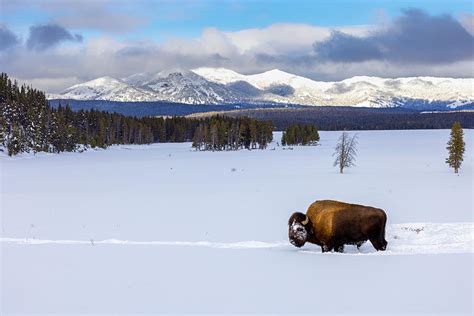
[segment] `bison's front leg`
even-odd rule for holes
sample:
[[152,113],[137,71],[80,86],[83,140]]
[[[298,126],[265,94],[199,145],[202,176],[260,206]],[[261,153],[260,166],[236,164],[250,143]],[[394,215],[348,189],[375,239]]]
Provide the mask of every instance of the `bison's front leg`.
[[338,245],[334,247],[335,251],[341,253],[345,252],[344,251],[344,245],[342,244],[343,245]]
[[360,247],[366,242],[364,241],[360,241],[356,243],[357,249],[360,250]]
[[323,253],[328,252],[330,252],[332,249],[333,248],[332,245],[329,245],[323,244],[321,247]]
[[384,239],[380,238],[376,239],[370,239],[370,241],[374,247],[377,251],[382,251],[386,250],[387,244],[387,243]]

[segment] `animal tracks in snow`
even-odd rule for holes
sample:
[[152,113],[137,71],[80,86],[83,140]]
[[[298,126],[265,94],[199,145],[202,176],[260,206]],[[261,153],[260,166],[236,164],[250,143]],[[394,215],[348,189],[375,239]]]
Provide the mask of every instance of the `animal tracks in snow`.
[[[466,223],[412,223],[387,225],[386,238],[389,244],[386,252],[377,252],[368,241],[359,250],[354,246],[345,246],[345,254],[401,255],[416,254],[466,253],[474,253],[474,223],[468,222]],[[76,240],[16,238],[0,237],[0,243],[5,244],[10,244],[30,246],[41,245],[68,245],[113,246],[145,246],[168,247],[200,247],[220,249],[279,249],[287,250],[295,248],[287,241],[269,242],[257,241],[222,242],[202,241],[138,241],[113,239],[95,240]],[[307,244],[298,252],[314,254],[321,253],[319,246]]]

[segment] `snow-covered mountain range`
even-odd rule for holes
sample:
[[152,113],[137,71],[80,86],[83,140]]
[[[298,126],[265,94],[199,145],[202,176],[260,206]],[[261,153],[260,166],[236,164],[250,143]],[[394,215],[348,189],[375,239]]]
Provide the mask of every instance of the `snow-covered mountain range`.
[[280,103],[288,104],[384,107],[393,107],[411,104],[435,104],[439,107],[455,108],[474,104],[474,78],[459,79],[432,77],[415,77],[391,79],[375,77],[359,76],[336,82],[326,82],[313,80],[276,69],[253,75],[244,75],[228,69],[220,68],[199,68],[185,71],[165,71],[157,73],[142,73],[119,79],[104,77],[72,86],[59,94],[48,94],[49,99],[99,100],[136,102],[147,101],[166,101],[193,104]]

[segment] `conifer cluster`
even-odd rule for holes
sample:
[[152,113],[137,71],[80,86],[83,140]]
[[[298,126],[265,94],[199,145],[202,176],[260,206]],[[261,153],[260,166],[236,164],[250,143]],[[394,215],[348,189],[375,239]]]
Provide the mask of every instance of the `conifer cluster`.
[[93,110],[74,112],[68,107],[60,106],[56,109],[50,106],[43,92],[25,85],[19,86],[16,82],[12,82],[3,72],[0,76],[0,144],[7,149],[9,156],[24,152],[54,152],[73,151],[78,149],[80,144],[87,146],[104,148],[112,144],[144,144],[153,142],[153,135],[150,126],[139,120],[121,115]]
[[242,118],[235,118],[215,116],[207,119],[200,120],[193,137],[193,147],[199,150],[237,150],[242,148],[251,149],[265,149],[273,138],[273,125],[271,121],[260,121],[244,117]]
[[44,93],[25,85],[19,86],[16,82],[12,82],[3,72],[0,76],[0,149],[5,147],[9,155],[14,155],[25,152],[52,152],[75,151],[82,147],[99,147],[103,148],[115,144],[146,144],[160,142],[195,142],[195,147],[201,150],[223,150],[245,148],[259,148],[264,149],[272,139],[272,131],[273,127],[271,121],[259,121],[247,118],[231,118],[217,117],[201,120],[178,117],[148,117],[142,118],[130,117],[115,113],[93,110],[82,110],[74,112],[67,106],[50,107]]
[[290,145],[316,145],[319,140],[319,134],[317,129],[315,125],[308,125],[294,124],[287,127],[283,133],[281,141],[283,146]]

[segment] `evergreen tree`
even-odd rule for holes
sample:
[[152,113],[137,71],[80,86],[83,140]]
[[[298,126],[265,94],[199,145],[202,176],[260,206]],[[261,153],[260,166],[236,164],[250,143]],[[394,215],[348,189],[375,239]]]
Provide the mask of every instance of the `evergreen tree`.
[[282,146],[291,145],[316,145],[319,140],[319,135],[316,126],[312,125],[307,125],[293,124],[289,125],[283,133],[282,140]]
[[286,137],[287,139],[286,132],[283,132],[281,140],[282,146],[286,146],[287,144]]
[[193,137],[193,142],[192,146],[197,150],[199,151],[202,149],[204,141],[203,136],[204,136],[203,129],[203,125],[201,124],[200,123],[196,130]]
[[15,155],[22,152],[26,151],[25,144],[25,136],[23,127],[18,125],[19,124],[14,123],[11,127],[11,131],[10,132],[7,136],[7,149],[9,156]]
[[447,157],[446,162],[451,168],[453,168],[455,173],[458,173],[459,169],[461,166],[463,160],[463,156],[465,151],[465,143],[463,139],[463,130],[459,122],[455,122],[451,129],[450,138],[447,144],[447,148],[449,153],[448,159]]

